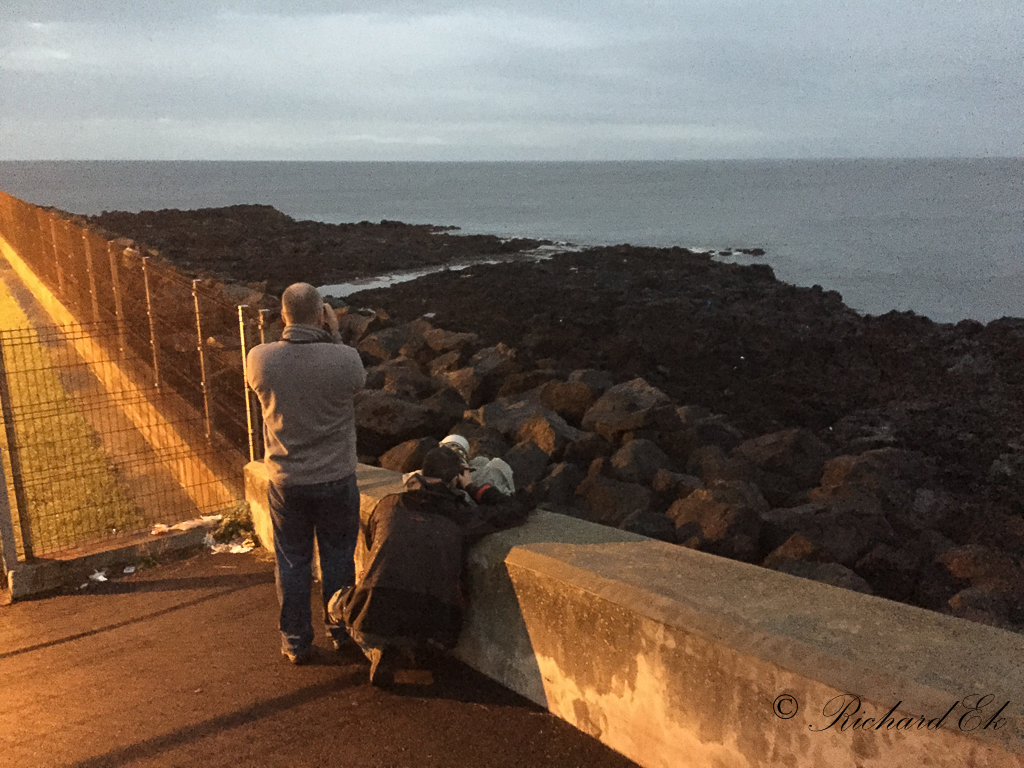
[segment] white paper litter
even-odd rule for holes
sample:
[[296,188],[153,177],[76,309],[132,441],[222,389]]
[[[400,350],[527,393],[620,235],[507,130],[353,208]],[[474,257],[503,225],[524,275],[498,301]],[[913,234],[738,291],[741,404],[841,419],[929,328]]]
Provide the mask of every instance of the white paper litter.
[[256,544],[251,537],[237,537],[229,542],[225,543],[217,543],[209,533],[206,538],[205,542],[212,552],[216,554],[240,554],[249,552],[256,548]]
[[135,566],[129,565],[124,568],[123,571],[124,574],[132,574],[136,571]]
[[109,581],[104,571],[98,571],[98,570],[89,576],[90,580],[97,582],[104,582]]
[[162,535],[172,531],[186,531],[202,527],[212,528],[218,525],[222,519],[223,515],[205,515],[198,518],[181,522],[170,526],[159,523],[154,525],[151,531],[151,535]]

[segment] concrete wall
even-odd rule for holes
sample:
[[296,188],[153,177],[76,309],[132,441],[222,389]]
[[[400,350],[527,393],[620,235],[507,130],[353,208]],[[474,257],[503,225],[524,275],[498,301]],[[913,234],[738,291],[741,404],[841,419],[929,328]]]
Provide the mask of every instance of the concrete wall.
[[[527,697],[644,766],[743,768],[774,766],[990,768],[1024,767],[1024,638],[1016,634],[647,539],[556,514],[537,511],[523,527],[490,536],[473,549],[470,559],[471,604],[456,655],[469,665]],[[379,498],[397,489],[397,474],[360,467],[364,516]],[[247,486],[262,499],[249,497],[257,519],[265,512],[265,472],[256,462],[247,466]]]

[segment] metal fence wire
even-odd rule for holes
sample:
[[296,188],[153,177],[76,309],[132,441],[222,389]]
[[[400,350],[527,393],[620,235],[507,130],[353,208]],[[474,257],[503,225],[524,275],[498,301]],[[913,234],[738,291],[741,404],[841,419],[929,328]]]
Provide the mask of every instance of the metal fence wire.
[[[168,265],[139,253],[130,241],[106,239],[58,213],[39,208],[0,192],[0,235],[75,319],[60,325],[0,331],[0,398],[3,402],[6,477],[19,538],[19,559],[45,556],[95,544],[96,540],[146,530],[156,521],[174,522],[225,507],[222,475],[239,473],[244,454],[250,454],[240,334],[256,335],[258,312],[244,313],[216,282],[189,279]],[[208,471],[211,466],[226,468],[224,473]]]

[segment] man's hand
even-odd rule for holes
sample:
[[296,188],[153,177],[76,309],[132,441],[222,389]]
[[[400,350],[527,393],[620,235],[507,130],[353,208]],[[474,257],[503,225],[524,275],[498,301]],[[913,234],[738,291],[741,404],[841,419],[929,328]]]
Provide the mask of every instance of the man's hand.
[[469,467],[463,467],[462,471],[455,478],[457,486],[464,489],[472,483],[471,470]]
[[323,321],[325,329],[326,330],[333,335],[338,334],[339,324],[337,316],[332,307],[326,302],[324,302],[323,309]]

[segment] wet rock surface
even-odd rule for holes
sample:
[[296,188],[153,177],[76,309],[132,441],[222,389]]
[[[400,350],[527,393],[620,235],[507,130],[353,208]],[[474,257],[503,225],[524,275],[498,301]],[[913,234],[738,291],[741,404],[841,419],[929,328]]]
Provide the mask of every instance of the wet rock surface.
[[[359,350],[368,368],[368,389],[356,403],[360,458],[407,471],[429,444],[453,431],[467,436],[473,454],[503,458],[515,468],[518,493],[550,509],[798,575],[1010,629],[1024,630],[1024,319],[938,324],[908,312],[864,317],[846,307],[837,293],[779,283],[768,267],[722,264],[688,250],[615,247],[563,255],[544,263],[513,262],[439,273],[383,290],[354,294],[338,312],[343,338]],[[245,214],[273,230],[267,246],[246,251],[244,267],[224,260],[233,224],[223,223],[210,260],[239,281],[331,283],[344,259],[324,255],[299,261],[282,243],[322,237],[324,252],[357,253],[344,269],[378,272],[428,263],[447,234],[396,225],[348,225],[326,230],[248,205]],[[187,270],[204,261],[202,226],[189,235],[187,218],[161,211],[172,221],[170,240],[159,241],[160,218],[140,216],[142,242],[176,242],[189,237]],[[450,248],[487,254],[495,242],[468,239]],[[111,228],[123,218],[100,217]]]

